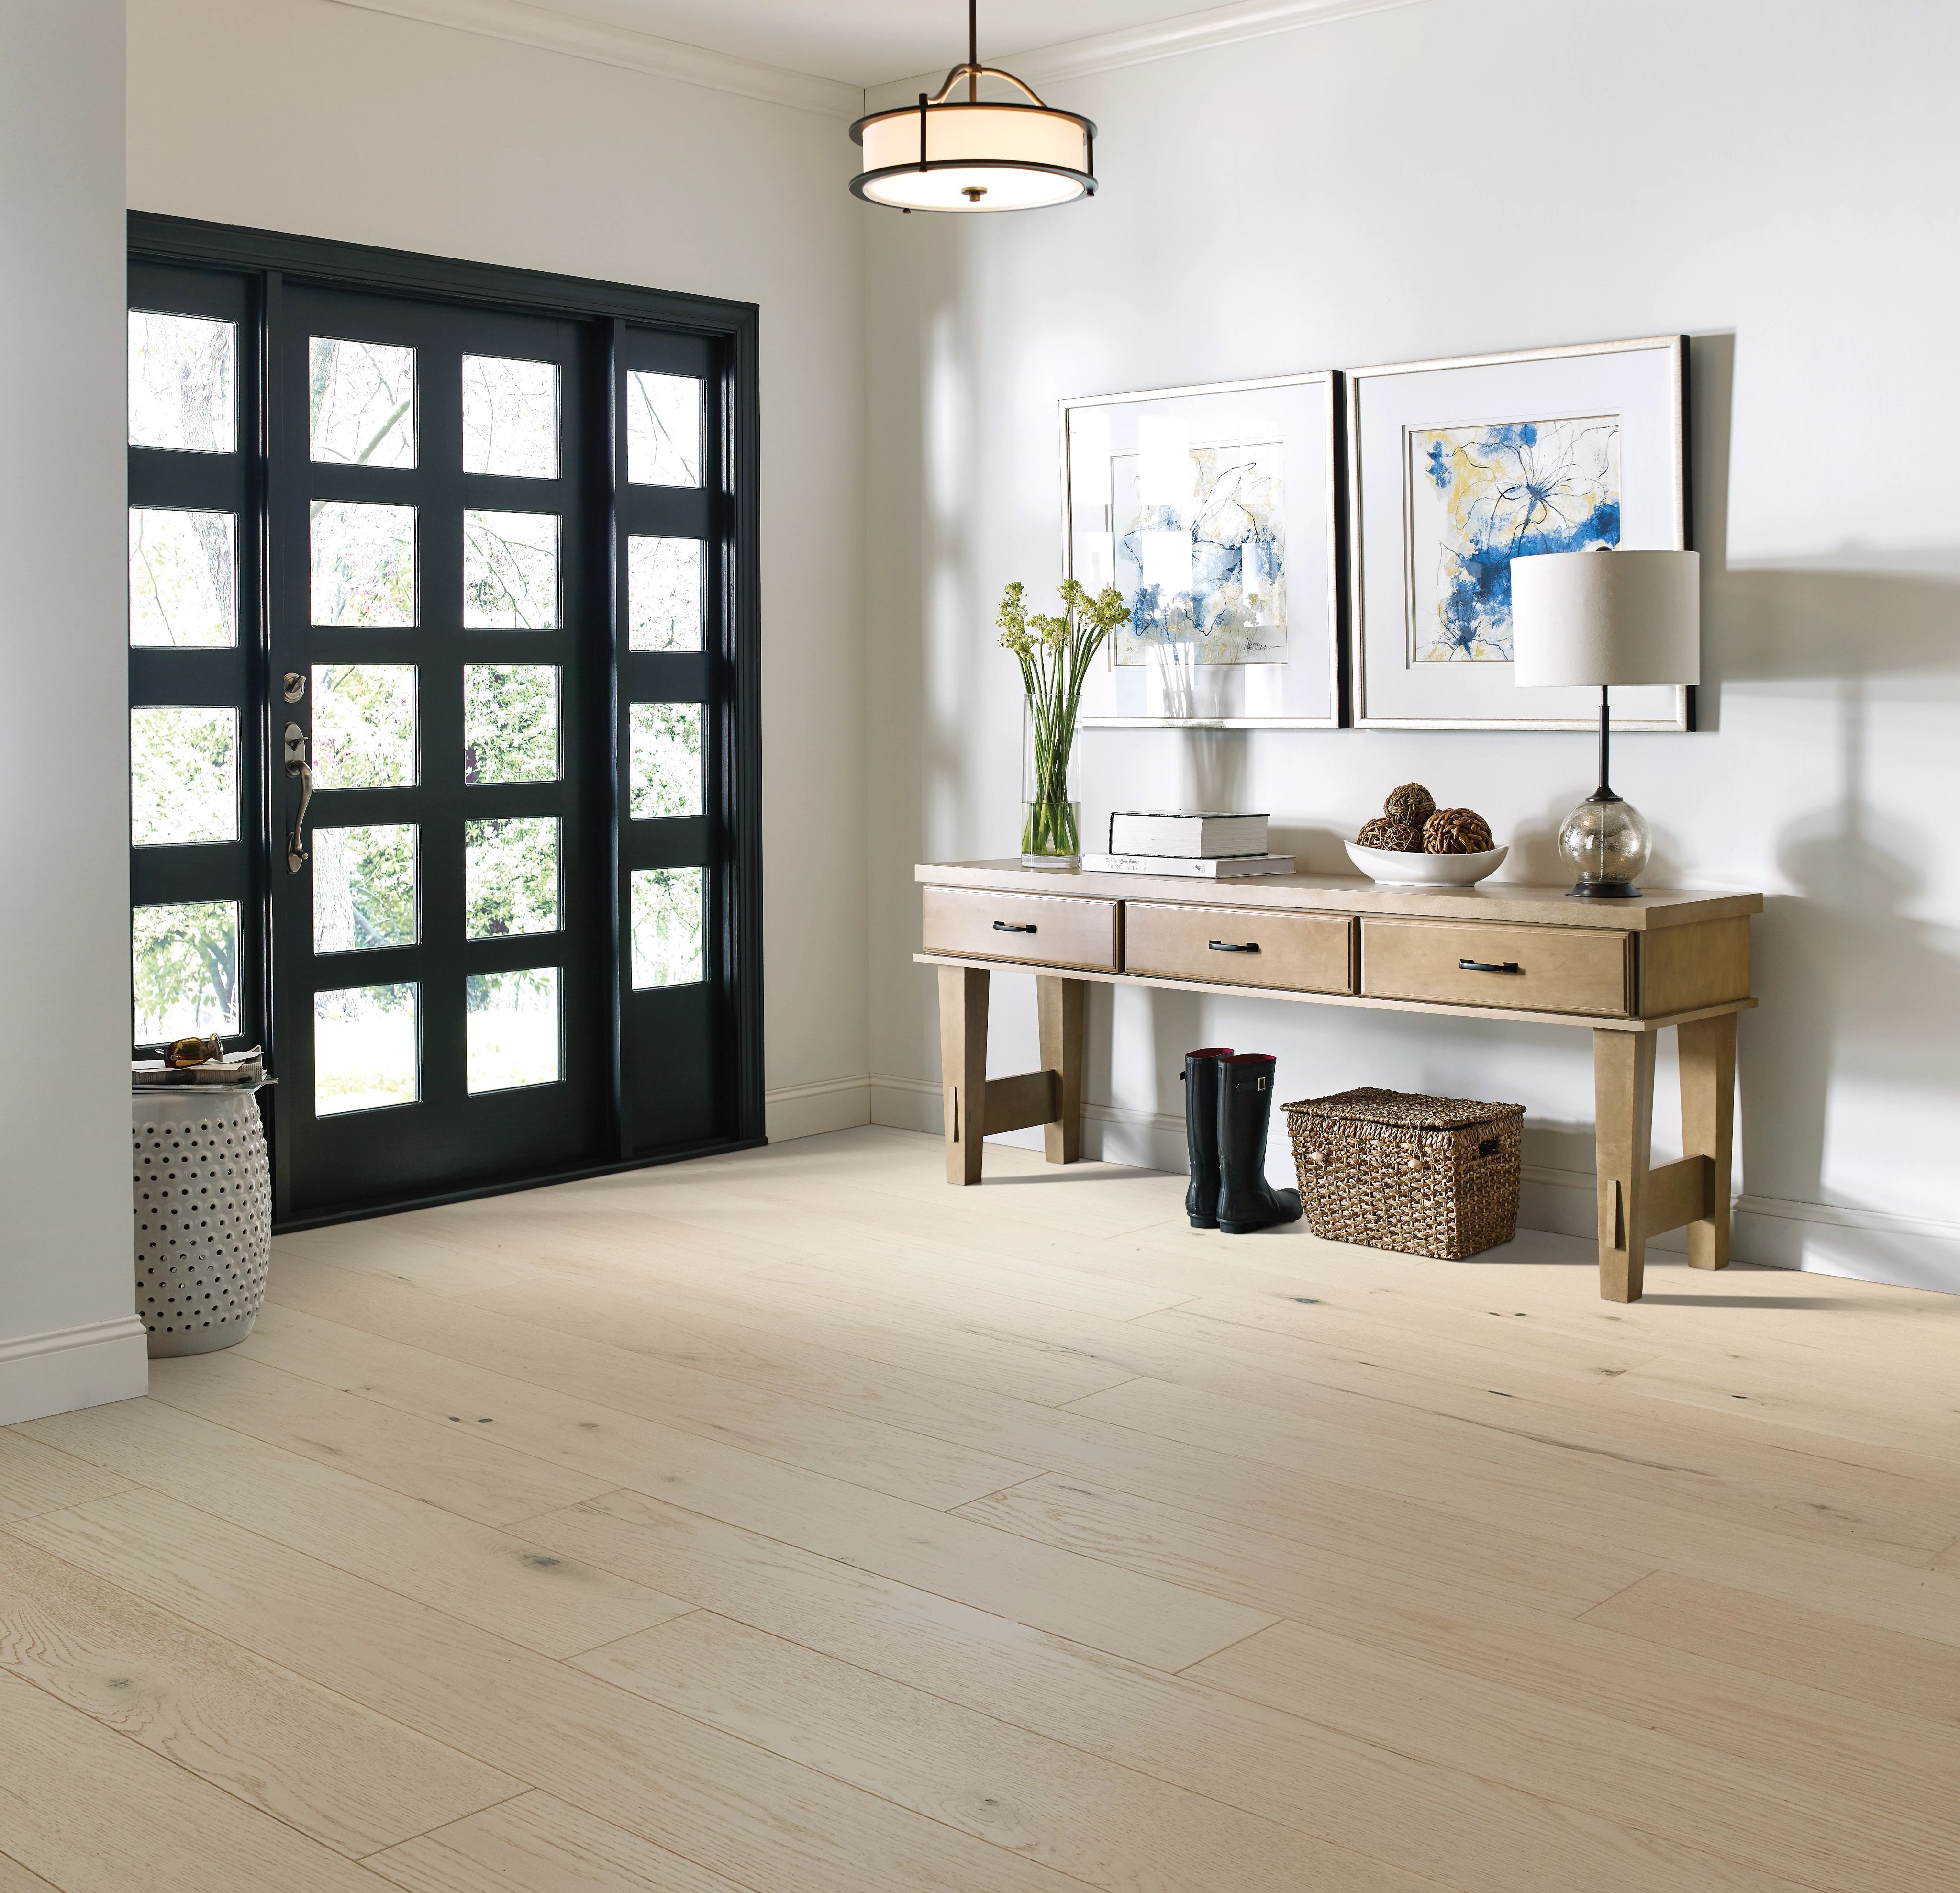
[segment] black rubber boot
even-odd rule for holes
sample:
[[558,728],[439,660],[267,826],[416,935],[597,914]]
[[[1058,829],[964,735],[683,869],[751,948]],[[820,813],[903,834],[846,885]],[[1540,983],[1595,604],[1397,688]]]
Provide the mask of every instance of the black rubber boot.
[[1191,1227],[1207,1229],[1217,1228],[1217,1206],[1220,1184],[1218,1137],[1220,1076],[1224,1060],[1233,1056],[1230,1047],[1213,1047],[1188,1053],[1182,1078],[1185,1085],[1185,1110],[1189,1178],[1185,1206]]
[[1270,1054],[1237,1054],[1220,1062],[1217,1132],[1221,1181],[1217,1204],[1217,1225],[1224,1233],[1240,1235],[1298,1220],[1303,1211],[1297,1190],[1271,1188],[1265,1177],[1266,1145],[1273,1101],[1276,1059]]

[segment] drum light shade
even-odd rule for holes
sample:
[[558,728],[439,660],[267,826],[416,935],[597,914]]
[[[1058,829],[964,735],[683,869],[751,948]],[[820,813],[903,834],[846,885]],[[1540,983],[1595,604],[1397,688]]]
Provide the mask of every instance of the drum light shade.
[[1040,106],[1008,103],[944,103],[935,105],[922,98],[920,105],[874,114],[854,125],[852,135],[864,147],[865,170],[851,182],[854,193],[868,201],[905,209],[969,212],[1034,208],[1062,203],[1093,192],[1093,123],[1076,114]]
[[[969,59],[952,70],[937,95],[919,94],[917,104],[870,114],[852,125],[851,136],[864,150],[864,168],[851,183],[853,193],[867,201],[899,209],[969,212],[1045,207],[1095,193],[1093,123],[1078,114],[1050,107],[1013,75],[979,63],[977,50],[977,0],[969,0]],[[1017,89],[1026,102],[981,101],[978,88],[983,77],[998,79]],[[951,95],[963,78],[968,96],[956,102]]]

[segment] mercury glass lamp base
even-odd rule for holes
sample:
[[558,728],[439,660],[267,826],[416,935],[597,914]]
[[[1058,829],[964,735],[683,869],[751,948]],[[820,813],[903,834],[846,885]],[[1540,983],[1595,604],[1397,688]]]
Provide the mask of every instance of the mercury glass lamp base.
[[1577,878],[1567,897],[1593,899],[1640,898],[1636,882],[1648,863],[1651,849],[1650,830],[1645,820],[1631,804],[1603,787],[1567,816],[1558,838],[1561,859]]

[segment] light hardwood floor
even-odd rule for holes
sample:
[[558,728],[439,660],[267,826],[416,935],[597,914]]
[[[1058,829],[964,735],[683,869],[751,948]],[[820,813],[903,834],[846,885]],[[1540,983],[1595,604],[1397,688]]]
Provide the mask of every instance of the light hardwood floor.
[[1960,1887],[1960,1299],[1740,1267],[1713,1277],[1652,1254],[1646,1301],[1602,1304],[1589,1245],[1543,1235],[1454,1266],[1319,1243],[1297,1229],[1235,1241],[1184,1225],[1181,1180],[988,1147],[985,1187],[947,1188],[937,1140],[868,1129],[747,1155],[282,1238],[258,1331],[228,1353],[154,1366],[150,1399],[0,1430],[0,1893],[1879,1893]]

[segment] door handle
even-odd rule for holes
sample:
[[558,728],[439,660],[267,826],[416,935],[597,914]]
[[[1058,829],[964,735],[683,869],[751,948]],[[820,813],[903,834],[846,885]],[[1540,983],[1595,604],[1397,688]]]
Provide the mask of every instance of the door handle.
[[1258,954],[1261,949],[1257,942],[1231,943],[1217,940],[1212,940],[1208,942],[1210,950],[1230,952]]
[[993,924],[994,931],[1034,935],[1038,932],[1037,925],[1031,923],[1013,923],[997,920]]
[[1520,974],[1523,970],[1517,962],[1491,963],[1481,962],[1471,958],[1464,958],[1459,960],[1459,970],[1505,974]]
[[284,729],[285,773],[290,778],[299,778],[302,785],[299,808],[293,830],[289,832],[285,860],[289,874],[298,874],[309,857],[304,843],[304,827],[313,787],[313,772],[307,758],[307,737],[296,722],[288,722]]

